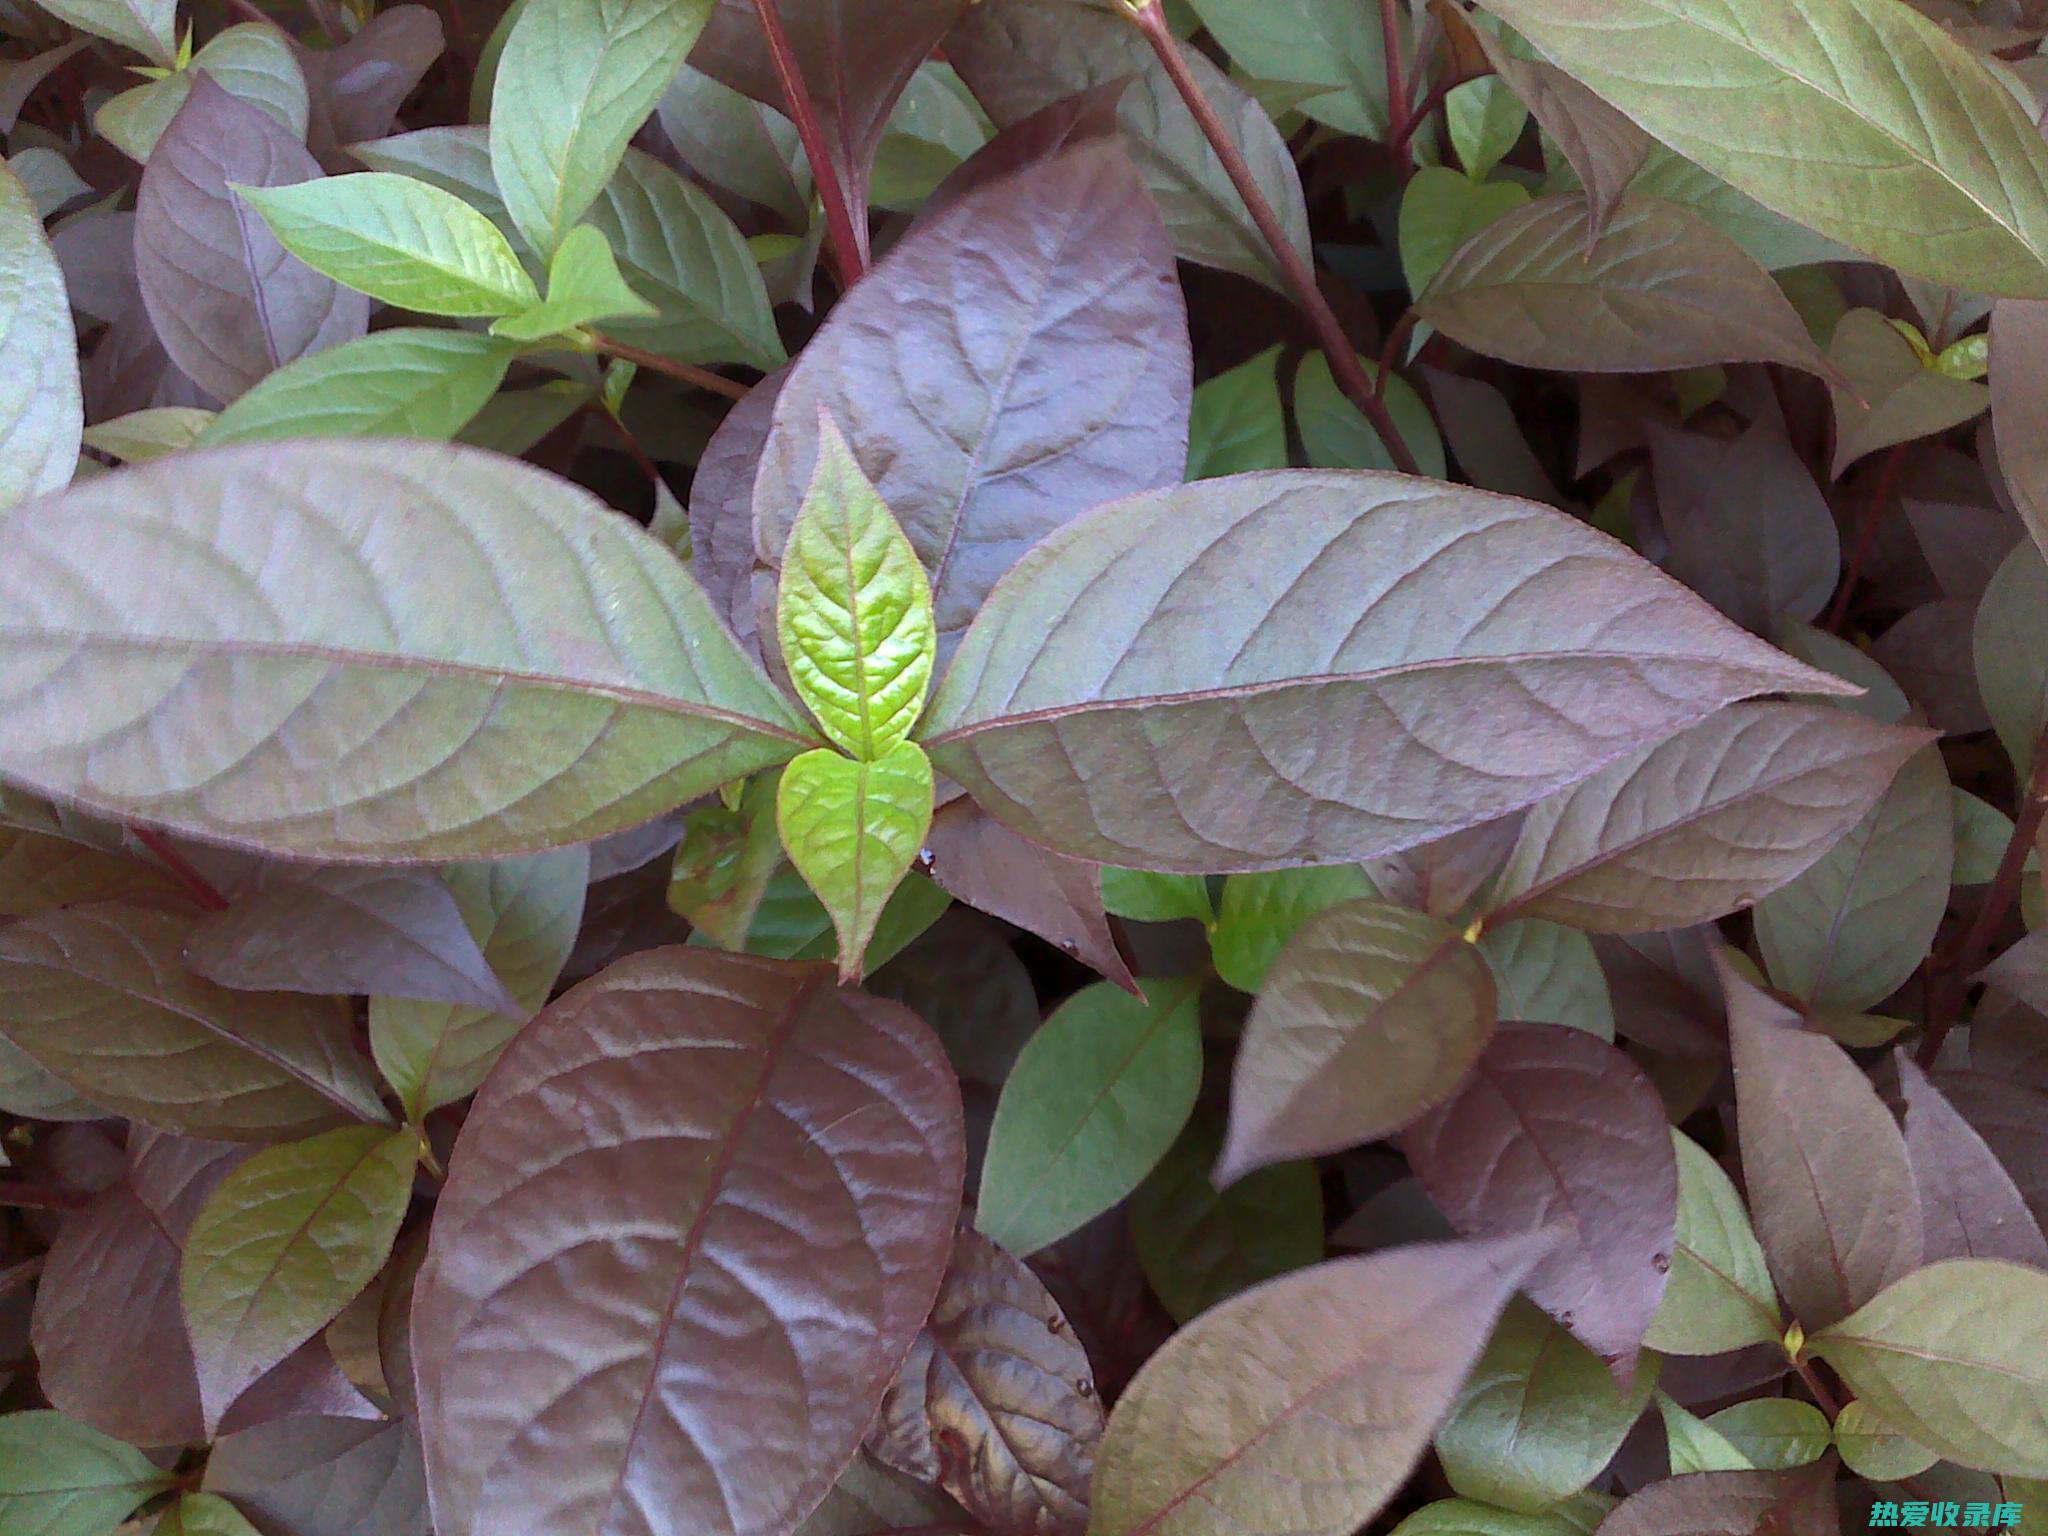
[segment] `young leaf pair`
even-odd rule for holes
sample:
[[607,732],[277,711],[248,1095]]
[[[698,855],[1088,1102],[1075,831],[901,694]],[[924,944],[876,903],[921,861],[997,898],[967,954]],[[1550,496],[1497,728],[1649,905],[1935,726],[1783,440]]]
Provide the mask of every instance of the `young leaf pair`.
[[817,468],[788,539],[778,594],[777,635],[790,680],[825,734],[836,745],[803,752],[784,768],[777,796],[779,833],[790,859],[830,913],[838,935],[841,978],[855,981],[882,908],[919,854],[933,815],[933,769],[923,749],[910,738],[928,697],[938,647],[931,588],[915,550],[828,416],[820,411]]

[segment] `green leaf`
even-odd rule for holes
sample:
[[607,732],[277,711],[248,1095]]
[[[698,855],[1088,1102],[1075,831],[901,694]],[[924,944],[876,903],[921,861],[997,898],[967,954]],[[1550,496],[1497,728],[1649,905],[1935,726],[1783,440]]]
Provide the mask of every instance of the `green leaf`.
[[1833,1426],[1833,1439],[1845,1465],[1854,1474],[1875,1481],[1894,1482],[1921,1474],[1937,1461],[1937,1455],[1887,1425],[1867,1402],[1859,1398],[1844,1405]]
[[215,1494],[186,1492],[162,1514],[149,1536],[260,1536],[255,1527],[226,1499]]
[[937,647],[930,585],[917,554],[830,418],[820,415],[817,465],[784,552],[777,610],[782,655],[799,695],[830,738],[858,759],[879,760],[906,740],[924,708]]
[[[582,917],[590,861],[587,849],[569,848],[538,856],[445,867],[440,872],[491,970],[528,1016],[547,1000],[573,946]],[[408,1119],[417,1124],[429,1112],[473,1092],[522,1021],[490,1010],[377,996],[370,999],[369,1041],[379,1068],[398,1095]]]
[[2001,564],[1979,602],[1974,623],[1973,644],[1977,681],[1985,706],[2018,779],[2024,784],[2032,770],[2036,744],[2048,724],[2048,648],[2039,643],[2043,623],[2048,623],[2048,565],[2033,544],[2022,541]]
[[586,223],[570,230],[563,238],[550,263],[546,299],[537,307],[493,322],[490,334],[520,341],[534,341],[573,330],[592,322],[616,317],[645,318],[656,316],[656,309],[627,286],[604,233]]
[[[1302,360],[1294,379],[1295,418],[1309,463],[1318,467],[1341,469],[1393,469],[1393,460],[1376,429],[1336,384],[1327,357],[1319,352]],[[1394,373],[1387,381],[1383,399],[1405,443],[1416,457],[1421,474],[1440,479],[1447,473],[1442,441],[1429,408],[1406,380]],[[1366,378],[1377,379],[1377,361],[1360,358]]]
[[[839,957],[840,952],[831,916],[795,868],[784,865],[769,880],[743,945],[747,953],[802,960],[829,960]],[[885,904],[861,962],[864,970],[879,968],[930,928],[952,903],[947,893],[924,875],[913,873],[901,882]]]
[[1557,923],[1524,921],[1484,931],[1478,946],[1498,982],[1500,1017],[1522,1022],[1552,1022],[1582,1029],[1610,1041],[1614,1038],[1614,1012],[1608,984],[1590,940],[1583,934]]
[[1679,1198],[1675,1250],[1665,1292],[1645,1338],[1646,1346],[1672,1355],[1709,1355],[1778,1340],[1782,1333],[1780,1314],[1767,1263],[1738,1191],[1717,1162],[1694,1141],[1674,1129],[1672,1133],[1679,1170]]
[[1483,179],[1518,142],[1529,120],[1529,110],[1501,77],[1494,75],[1466,81],[1454,87],[1446,96],[1443,109],[1452,144],[1462,168],[1471,177]]
[[1307,0],[1279,7],[1262,0],[1190,0],[1190,7],[1234,62],[1256,79],[1297,83],[1308,93],[1300,108],[1308,117],[1346,134],[1381,140],[1387,133],[1386,71],[1380,21],[1373,9],[1338,0]]
[[708,941],[725,950],[743,950],[773,876],[785,865],[773,809],[780,772],[770,771],[748,781],[740,807],[730,811],[722,804],[700,807],[690,815],[672,861],[667,900],[669,907],[691,922],[694,942]]
[[484,217],[453,194],[410,177],[373,171],[270,188],[238,187],[236,193],[254,208],[289,252],[335,281],[388,303],[425,313],[464,317],[490,317],[521,311],[539,302],[538,292],[503,235]]
[[269,375],[231,403],[199,433],[199,446],[317,437],[403,437],[445,442],[462,429],[498,390],[517,350],[514,344],[467,331],[399,328],[377,332],[307,356]]
[[1675,1476],[1706,1472],[1754,1470],[1758,1467],[1742,1450],[1708,1422],[1693,1414],[1661,1391],[1654,1397],[1665,1427],[1671,1473]]
[[1401,200],[1398,229],[1398,244],[1403,272],[1411,295],[1420,296],[1430,286],[1441,268],[1472,236],[1530,202],[1529,190],[1513,181],[1484,182],[1447,167],[1433,166],[1420,169],[1410,180]]
[[1457,1090],[1488,1041],[1496,1020],[1496,987],[1486,962],[1455,928],[1435,918],[1373,899],[1329,909],[1309,920],[1283,950],[1246,1026],[1233,1077],[1229,1138],[1215,1174],[1221,1184],[1282,1158],[1319,1156],[1382,1137],[1411,1123]]
[[1277,956],[1305,923],[1320,912],[1349,901],[1379,896],[1370,878],[1357,865],[1334,865],[1325,867],[1230,875],[1224,883],[1216,921],[1210,936],[1213,961],[1221,978],[1229,985],[1250,994],[1262,990]]
[[1991,401],[1987,386],[1954,378],[1923,363],[1912,346],[1877,310],[1855,309],[1838,321],[1830,343],[1829,357],[1848,386],[1830,389],[1837,430],[1831,473],[1838,478],[1856,460],[1877,449],[1938,434],[1984,413]]
[[1174,1144],[1193,1109],[1203,1067],[1198,987],[1193,981],[1147,981],[1142,1000],[1107,982],[1090,985],[1064,1003],[1031,1038],[1002,1086],[984,1160],[975,1226],[1015,1255],[1028,1255],[1077,1229],[1130,1194]]
[[[77,1092],[119,1114],[180,1134],[230,1140],[257,1140],[318,1129],[344,1118],[384,1119],[371,1075],[352,1044],[348,1011],[336,1000],[228,990],[200,979],[183,964],[183,948],[193,920],[174,908],[104,901],[49,911],[0,926],[0,1034]],[[148,900],[148,887],[125,893]]]
[[260,1152],[230,1173],[199,1210],[186,1240],[180,1285],[209,1432],[251,1383],[326,1326],[375,1276],[389,1255],[411,1196],[420,1137],[413,1131],[354,1126]]
[[649,116],[714,9],[712,0],[529,0],[513,27],[500,58],[492,96],[491,160],[497,186],[516,225],[536,252],[548,258],[610,181],[632,136]]
[[1257,1169],[1220,1191],[1210,1179],[1225,1129],[1220,1117],[1198,1114],[1132,1197],[1131,1226],[1139,1262],[1154,1293],[1176,1320],[1184,1324],[1213,1305],[1261,1282],[1317,1262],[1325,1254],[1322,1190],[1315,1165],[1306,1159]]
[[1640,170],[1630,183],[1631,191],[1688,206],[1746,249],[1771,272],[1829,261],[1855,259],[1847,248],[1777,214],[1732,187],[1718,177],[1658,143],[1651,143]]
[[1203,382],[1194,390],[1190,421],[1186,479],[1194,480],[1256,470],[1283,468],[1287,463],[1285,412],[1276,381],[1280,347],[1276,344],[1250,359]]
[[1207,924],[1215,920],[1206,880],[1201,876],[1164,874],[1106,866],[1100,871],[1105,910],[1133,921],[1160,922],[1188,919]]
[[[700,588],[664,547],[586,493],[549,474],[475,450],[385,441],[373,455],[350,442],[300,442],[183,454],[29,503],[0,519],[0,632],[17,679],[0,705],[0,775],[120,818],[152,820],[204,836],[306,857],[447,859],[496,856],[579,842],[636,824],[733,779],[784,760],[816,739],[711,613]],[[112,744],[146,732],[146,762]],[[84,677],[62,663],[89,649],[94,661]]]
[[1556,1514],[1521,1514],[1473,1500],[1454,1498],[1435,1501],[1414,1512],[1396,1526],[1390,1536],[1588,1536],[1589,1528]]
[[628,148],[615,173],[585,214],[585,221],[606,237],[631,290],[655,304],[659,315],[644,321],[623,318],[613,327],[620,336],[676,360],[693,363],[738,363],[770,371],[787,361],[761,271],[738,228],[711,196],[650,155]]
[[82,445],[128,463],[144,463],[194,446],[217,413],[193,407],[149,407],[87,427],[82,434]]
[[0,512],[30,496],[59,489],[69,482],[78,461],[83,412],[77,348],[64,277],[27,189],[12,172],[0,164]]
[[[1987,885],[1993,878],[2014,830],[2011,818],[1979,797],[1959,787],[1952,787],[1955,859],[1952,878],[1957,886]],[[2030,865],[2039,861],[2030,855]]]
[[1889,0],[1487,0],[1486,7],[1516,28],[1546,57],[1627,114],[1657,139],[1777,211],[1903,271],[1973,292],[2024,297],[2048,297],[2048,153],[2029,113],[1983,61],[1929,18]]
[[169,68],[177,65],[176,0],[50,0],[40,8],[79,29],[120,44],[142,54],[158,66]]
[[1529,1514],[1545,1509],[1589,1486],[1612,1457],[1644,1407],[1657,1375],[1653,1358],[1643,1360],[1628,1391],[1617,1385],[1605,1362],[1525,1298],[1511,1302],[1436,1434],[1437,1451],[1453,1489],[1464,1496]]
[[277,25],[248,21],[225,29],[198,50],[185,68],[107,99],[94,114],[93,125],[100,135],[139,163],[146,163],[166,128],[190,94],[195,76],[203,72],[235,98],[266,112],[297,140],[306,139],[311,111],[309,87],[293,42]]
[[2000,1261],[1964,1259],[1930,1265],[1896,1280],[1851,1314],[1811,1338],[1811,1349],[1835,1368],[1851,1391],[1898,1431],[1953,1463],[2032,1478],[2048,1475],[2048,1273]]
[[1772,983],[1815,1012],[1857,1012],[1873,1007],[1906,983],[1928,953],[1948,904],[1954,861],[1954,811],[1947,771],[1938,748],[1929,746],[1907,760],[1877,804],[1812,867],[1758,904],[1753,913],[1757,939]]
[[930,761],[916,743],[900,742],[873,760],[853,760],[826,748],[803,753],[784,768],[777,796],[777,823],[784,846],[792,862],[831,915],[838,938],[842,980],[858,981],[865,953],[888,899],[916,859],[930,826],[933,807],[933,776]]
[[1742,1454],[1749,1465],[1767,1470],[1790,1470],[1819,1460],[1830,1447],[1832,1432],[1828,1419],[1814,1405],[1794,1398],[1761,1397],[1734,1404],[1709,1415],[1704,1424]]
[[148,1498],[174,1484],[175,1478],[139,1450],[53,1411],[29,1411],[0,1415],[0,1528],[26,1536],[106,1536]]
[[1595,241],[1589,200],[1581,193],[1539,199],[1500,214],[1445,256],[1415,303],[1421,316],[1454,339],[1484,354],[1527,365],[1582,372],[1654,372],[1732,361],[1779,362],[1828,378],[1834,372],[1783,293],[1754,259],[1705,220],[1680,206],[1633,194],[1624,196]]

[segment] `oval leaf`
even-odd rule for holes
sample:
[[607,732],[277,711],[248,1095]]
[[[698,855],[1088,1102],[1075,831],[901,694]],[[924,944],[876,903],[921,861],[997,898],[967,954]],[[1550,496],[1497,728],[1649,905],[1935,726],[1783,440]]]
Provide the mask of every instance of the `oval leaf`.
[[1742,696],[1779,688],[1839,693],[1844,687],[1745,636],[1681,588],[1579,521],[1535,504],[1386,473],[1274,472],[1207,481],[1099,507],[1044,539],[996,586],[935,695],[926,729],[934,763],[1013,828],[1064,852],[1128,867],[1203,873],[1349,861],[1413,846],[1516,809]]
[[952,1258],[931,1315],[885,1398],[867,1444],[878,1460],[951,1493],[982,1527],[1005,1536],[1080,1536],[1087,1523],[1089,1486],[1104,1419],[1087,1355],[1046,1288],[1023,1263],[975,1232],[961,1231],[955,1238]]
[[258,1153],[229,1174],[198,1212],[184,1244],[181,1290],[209,1435],[245,1388],[317,1333],[370,1282],[388,1257],[411,1196],[419,1139],[410,1129],[392,1133],[377,1127],[352,1127]]
[[710,614],[700,590],[665,548],[563,480],[482,451],[390,442],[368,457],[352,444],[309,442],[183,454],[28,503],[0,519],[10,558],[0,573],[0,631],[8,656],[0,698],[0,773],[115,815],[163,822],[203,837],[336,860],[508,854],[583,840],[631,825],[801,749],[810,733]]
[[1299,1536],[1334,1536],[1355,1530],[1381,1509],[1405,1481],[1515,1286],[1541,1251],[1541,1242],[1521,1238],[1487,1243],[1418,1246],[1324,1264],[1269,1282],[1221,1306],[1178,1334],[1148,1362],[1119,1401],[1098,1459],[1090,1536],[1193,1536],[1218,1529],[1287,1530]]
[[1678,1180],[1663,1104],[1649,1080],[1625,1053],[1584,1031],[1558,1025],[1510,1024],[1498,1029],[1463,1092],[1404,1133],[1402,1146],[1433,1201],[1461,1234],[1492,1237],[1553,1226],[1562,1229],[1556,1246],[1531,1269],[1523,1289],[1625,1379],[1663,1294],[1674,1251]]
[[1785,363],[1826,378],[1834,371],[1781,291],[1754,258],[1702,217],[1678,205],[1640,196],[1625,196],[1595,240],[1590,201],[1583,193],[1538,199],[1492,220],[1450,256],[1417,299],[1417,312],[1449,336],[1481,353],[1530,366],[1581,372],[1655,372],[1737,361]]
[[112,1530],[152,1495],[174,1485],[175,1479],[138,1450],[52,1411],[29,1411],[0,1415],[0,1526],[40,1536],[79,1536]]
[[1288,1158],[1321,1155],[1388,1135],[1444,1100],[1463,1081],[1493,1032],[1497,988],[1483,956],[1443,921],[1373,900],[1336,906],[1309,920],[1282,951],[1245,1029],[1234,1072],[1229,1136],[1215,1175],[1225,1185],[1253,1169]]
[[30,496],[64,486],[76,468],[83,417],[77,355],[64,277],[27,190],[13,173],[0,164],[0,511]]
[[1698,1144],[1674,1129],[1672,1133],[1679,1174],[1679,1200],[1673,1263],[1664,1294],[1644,1340],[1647,1345],[1666,1354],[1714,1355],[1760,1343],[1777,1343],[1784,1329],[1767,1262],[1739,1193],[1718,1163]]
[[[821,1499],[856,1448],[939,1289],[957,1210],[963,1155],[959,1094],[939,1043],[899,1006],[832,987],[828,968],[674,947],[634,956],[557,1000],[519,1036],[486,1083],[458,1140],[413,1309],[414,1359],[437,1529],[476,1535],[574,1527],[650,1535],[675,1528],[755,1536],[788,1530]],[[573,1330],[575,1349],[536,1351],[534,1330]],[[764,1190],[782,1203],[778,1220],[763,1219]]]

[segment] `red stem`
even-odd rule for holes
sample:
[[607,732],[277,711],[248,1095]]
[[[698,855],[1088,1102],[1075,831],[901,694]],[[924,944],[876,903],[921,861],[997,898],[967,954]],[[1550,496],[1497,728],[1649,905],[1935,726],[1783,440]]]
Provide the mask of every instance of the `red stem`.
[[1401,153],[1413,133],[1400,47],[1399,0],[1381,0],[1379,4],[1384,60],[1388,118],[1388,142],[1396,151],[1396,157],[1404,178],[1412,168],[1412,156]]
[[131,824],[129,831],[187,890],[198,904],[209,911],[224,911],[231,905],[227,899],[208,881],[160,834],[149,828]]
[[1901,469],[1906,445],[1902,443],[1892,447],[1881,464],[1875,478],[1872,494],[1864,506],[1841,586],[1824,626],[1830,633],[1840,633],[1872,546],[1881,511],[1893,494]]
[[63,1210],[74,1209],[85,1204],[88,1197],[82,1194],[47,1186],[13,1181],[0,1182],[0,1207],[10,1206],[14,1207]]
[[1309,322],[1339,387],[1370,422],[1397,468],[1409,474],[1419,473],[1418,465],[1378,390],[1368,380],[1340,323],[1320,291],[1313,272],[1291,242],[1226,127],[1191,72],[1166,21],[1161,0],[1126,3],[1126,12],[1144,35],[1229,176],[1275,260],[1291,294]]
[[857,221],[837,174],[816,109],[793,52],[775,0],[753,0],[765,40],[792,119],[809,160],[824,209],[830,241],[842,289],[850,287],[864,274],[869,250],[864,217]]
[[1961,1011],[1971,978],[1985,963],[2000,926],[2020,892],[2026,861],[2048,816],[2048,730],[2035,743],[2032,767],[2014,822],[2014,828],[1991,883],[1971,922],[1929,964],[1926,986],[1926,1028],[1916,1056],[1922,1068],[1930,1068]]
[[751,386],[724,377],[706,368],[678,362],[604,334],[592,332],[589,339],[598,349],[606,354],[736,401],[746,398]]

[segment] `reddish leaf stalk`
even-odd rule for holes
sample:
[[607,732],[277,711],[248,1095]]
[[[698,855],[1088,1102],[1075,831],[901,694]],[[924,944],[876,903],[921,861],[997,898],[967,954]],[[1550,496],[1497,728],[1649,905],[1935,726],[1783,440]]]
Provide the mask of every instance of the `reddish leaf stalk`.
[[1384,58],[1388,119],[1388,142],[1396,157],[1397,165],[1404,180],[1412,170],[1412,156],[1405,152],[1413,131],[1400,47],[1399,0],[1380,0],[1379,7]]
[[1412,156],[1405,153],[1412,138],[1444,105],[1449,94],[1461,85],[1487,77],[1492,71],[1481,71],[1440,82],[1433,86],[1418,106],[1408,115],[1397,132],[1390,130],[1389,148],[1396,153],[1397,159],[1404,171],[1412,170]]
[[842,288],[851,287],[864,274],[868,249],[864,217],[857,221],[831,158],[813,100],[799,68],[775,0],[753,0],[765,40],[792,119],[809,160],[825,213],[829,238]]
[[1792,1357],[1791,1364],[1802,1382],[1831,1423],[1839,1416],[1841,1406],[1826,1386],[1811,1363],[1802,1357]]
[[1273,256],[1290,291],[1312,327],[1340,388],[1370,422],[1396,466],[1405,473],[1419,474],[1418,465],[1378,391],[1366,377],[1355,352],[1315,280],[1314,273],[1289,241],[1278,218],[1228,131],[1188,67],[1158,0],[1145,0],[1124,7],[1151,47],[1221,162]]
[[209,911],[225,911],[231,905],[224,896],[189,863],[161,834],[143,826],[130,826],[129,831],[187,890],[198,904]]
[[751,386],[724,377],[706,368],[675,361],[607,335],[593,332],[590,337],[592,343],[603,353],[735,401],[746,398]]
[[1882,510],[1893,494],[1902,468],[1905,444],[1901,443],[1891,448],[1877,471],[1871,496],[1864,506],[1840,589],[1825,622],[1825,628],[1831,633],[1840,634],[1874,540],[1875,532]]
[[1922,1068],[1930,1068],[1959,1015],[1972,976],[1984,966],[2000,926],[2020,892],[2026,861],[2048,816],[2048,730],[2035,743],[2032,771],[2014,818],[2014,828],[1991,883],[1971,922],[1930,962],[1928,970],[1926,1028],[1916,1056]]
[[15,1181],[0,1182],[0,1207],[9,1207],[66,1210],[78,1208],[86,1203],[87,1196],[58,1188]]

